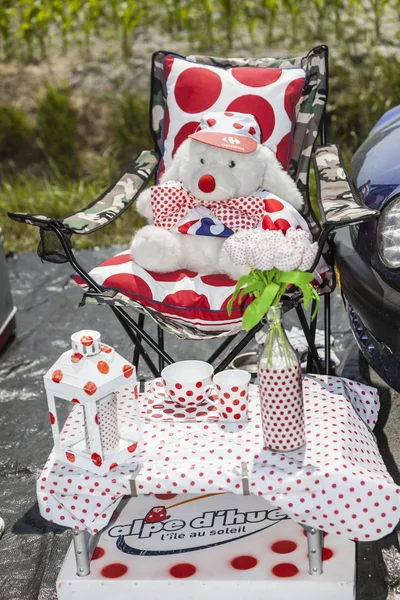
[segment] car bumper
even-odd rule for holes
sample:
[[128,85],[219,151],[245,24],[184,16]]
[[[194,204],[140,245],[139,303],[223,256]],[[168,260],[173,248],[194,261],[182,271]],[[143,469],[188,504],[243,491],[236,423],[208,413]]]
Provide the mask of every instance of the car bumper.
[[348,304],[349,319],[351,328],[361,351],[373,369],[393,388],[400,391],[400,291],[395,290],[386,283],[380,277],[362,257],[355,251],[348,228],[343,228],[336,233],[334,241],[334,254],[340,277],[341,290]]

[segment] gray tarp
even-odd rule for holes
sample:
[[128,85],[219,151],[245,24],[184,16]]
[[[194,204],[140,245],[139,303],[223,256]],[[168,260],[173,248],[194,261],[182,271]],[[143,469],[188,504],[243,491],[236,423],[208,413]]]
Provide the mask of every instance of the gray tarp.
[[[79,288],[69,280],[70,265],[42,264],[35,254],[24,254],[8,260],[14,301],[18,308],[17,319],[18,326],[17,337],[0,357],[0,514],[6,522],[6,532],[0,542],[0,600],[52,600],[56,598],[55,581],[70,540],[69,531],[46,521],[39,515],[35,493],[35,482],[52,447],[52,439],[42,381],[43,374],[61,353],[68,348],[70,333],[86,327],[100,330],[104,340],[129,359],[132,355],[130,343],[121,327],[107,307],[93,307],[77,308],[81,295]],[[365,600],[382,600],[387,597],[383,581],[384,569],[377,550],[378,546],[389,546],[395,536],[389,537],[378,544],[358,544],[358,598]],[[400,483],[399,473],[391,453],[400,461],[399,443],[397,439],[400,417],[400,408],[394,403],[391,412],[391,418],[385,429],[390,445],[382,432],[394,396],[383,386],[381,397],[383,405],[377,430],[380,446],[392,476]],[[338,342],[337,351],[349,370],[345,374],[353,378],[360,378],[356,351],[349,354],[352,340],[339,297],[335,296],[333,304],[333,332]],[[206,358],[219,343],[214,341],[206,342],[183,341],[167,336],[167,351],[177,359],[191,357]],[[78,258],[86,267],[94,266],[120,249],[103,248],[95,251],[79,251]],[[147,326],[154,333],[156,328],[152,324]],[[292,316],[292,324],[298,324]],[[141,375],[148,375],[142,369]]]

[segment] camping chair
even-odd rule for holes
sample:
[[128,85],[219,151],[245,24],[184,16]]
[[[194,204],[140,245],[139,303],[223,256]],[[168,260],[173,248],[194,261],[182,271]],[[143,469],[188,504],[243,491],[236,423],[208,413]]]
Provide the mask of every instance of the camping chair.
[[[163,65],[167,52],[158,52],[153,55],[151,82],[150,124],[154,142],[154,151],[143,151],[127,168],[122,177],[88,206],[62,219],[19,213],[9,213],[11,219],[40,227],[39,256],[45,261],[59,263],[70,262],[75,272],[74,278],[85,290],[82,303],[108,304],[134,345],[133,363],[137,366],[141,356],[154,376],[158,376],[165,363],[174,362],[164,347],[164,330],[183,338],[196,339],[222,338],[221,346],[208,358],[212,364],[226,351],[231,343],[233,347],[215,367],[215,372],[224,369],[242,350],[263,326],[263,321],[238,340],[245,300],[228,315],[226,306],[236,284],[222,275],[199,277],[198,274],[183,271],[173,274],[167,303],[156,299],[159,285],[168,288],[168,278],[145,272],[142,277],[132,274],[132,261],[128,252],[117,255],[88,273],[78,262],[72,250],[71,234],[88,235],[113,222],[131,205],[156,172],[162,156],[166,100],[166,87]],[[329,268],[318,288],[319,295],[324,296],[325,369],[315,346],[316,319],[310,324],[303,309],[301,295],[298,289],[289,289],[284,302],[284,311],[295,308],[309,347],[307,366],[309,371],[330,373],[330,295],[335,285],[332,256],[329,247],[329,238],[335,228],[375,218],[379,213],[362,205],[346,175],[338,148],[327,142],[326,121],[326,107],[328,84],[328,48],[323,45],[312,49],[305,57],[249,59],[223,59],[204,56],[188,56],[186,60],[227,70],[233,67],[284,68],[303,68],[306,75],[302,95],[296,107],[296,117],[293,139],[293,152],[288,168],[305,199],[304,216],[319,247],[315,267],[322,253]],[[205,310],[194,300],[195,307],[179,306],[179,300],[173,300],[177,281],[187,281],[188,289],[195,289],[195,298],[204,297],[205,289],[219,287],[224,293],[224,300],[217,308]],[[316,173],[320,219],[319,223],[310,202],[308,184],[311,157]],[[145,316],[151,316],[157,323],[157,341],[145,331]],[[146,344],[157,353],[159,359],[157,367],[147,352]],[[134,307],[139,313],[137,320],[126,311],[127,307]],[[201,280],[202,292],[196,292],[196,280]],[[314,146],[319,133],[321,146]]]

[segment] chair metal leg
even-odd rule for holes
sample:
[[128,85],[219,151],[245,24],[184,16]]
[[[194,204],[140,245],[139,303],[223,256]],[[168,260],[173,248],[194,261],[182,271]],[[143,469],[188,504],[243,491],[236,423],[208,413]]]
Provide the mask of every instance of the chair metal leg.
[[[311,374],[312,370],[312,365],[313,363],[312,358],[312,354],[309,347],[307,354],[307,359],[306,372]],[[311,320],[310,325],[310,329],[312,337],[315,345],[315,339],[317,324],[317,318],[313,319],[315,320]],[[313,314],[316,306],[316,300],[312,301],[311,311],[311,315]]]
[[214,370],[216,374],[217,373],[225,369],[230,363],[240,352],[252,339],[257,332],[264,327],[265,323],[263,319],[261,322],[256,325],[253,329],[248,332],[225,358],[219,364]]
[[297,314],[308,344],[309,352],[311,352],[312,360],[315,366],[316,371],[318,374],[322,374],[323,370],[320,358],[309,326],[302,306],[301,304],[296,304],[296,310]]
[[[162,328],[158,325],[157,325],[158,345],[161,350],[164,351],[164,332]],[[160,373],[164,368],[165,364],[165,360],[161,354],[159,354],[159,369]]]
[[[145,350],[138,336],[144,340],[159,356],[162,355],[166,362],[170,364],[174,362],[172,358],[162,349],[159,348],[156,343],[144,329],[140,329],[138,323],[132,318],[119,306],[109,306],[118,319],[129,337],[138,348],[139,352],[154,375],[158,376],[158,371]],[[69,240],[64,237],[63,231],[59,228],[61,225],[55,222],[49,224],[49,228],[54,231],[59,238],[66,255],[71,265],[82,278],[95,292],[101,293],[105,290],[94,281],[92,277],[80,266],[75,257],[69,244]]]
[[208,363],[212,364],[229,345],[232,341],[238,334],[236,334],[232,336],[228,336],[220,345],[207,360]]
[[150,335],[144,330],[139,331],[138,325],[134,319],[120,307],[116,306],[111,306],[112,310],[123,320],[124,320],[135,333],[135,335],[139,334],[143,339],[158,355],[162,355],[166,362],[166,363],[171,364],[175,361],[163,350],[159,348],[156,341],[152,339]]
[[137,336],[133,330],[116,309],[115,307],[111,307],[111,309],[114,313],[124,329],[128,336],[131,340],[148,367],[152,373],[154,377],[158,377],[159,373],[156,367],[143,346],[141,342],[137,338]]
[[[137,346],[135,344],[133,355],[132,363],[136,368],[137,373],[139,371],[138,370],[140,354]],[[140,329],[144,329],[145,315],[141,313],[139,313],[138,322],[138,326]],[[140,343],[141,340],[141,336],[137,333],[137,338]]]
[[331,332],[331,302],[330,295],[326,294],[324,297],[324,320],[325,342],[325,374],[330,376],[331,370],[331,348],[330,344]]
[[323,533],[321,530],[306,526],[305,528],[307,532],[308,555],[309,559],[309,574],[314,576],[322,574],[323,570]]

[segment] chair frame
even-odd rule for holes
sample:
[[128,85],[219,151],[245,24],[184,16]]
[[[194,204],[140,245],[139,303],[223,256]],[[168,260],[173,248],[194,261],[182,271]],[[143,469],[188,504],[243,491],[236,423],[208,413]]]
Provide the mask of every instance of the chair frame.
[[[137,320],[133,319],[121,306],[109,305],[112,311],[120,323],[133,344],[134,348],[132,362],[138,370],[139,358],[143,359],[153,376],[158,377],[165,365],[175,362],[171,356],[165,351],[164,331],[157,323],[157,342],[144,329],[145,315],[140,313]],[[307,371],[319,374],[330,374],[331,367],[330,362],[331,308],[330,294],[324,294],[325,365],[325,369],[315,345],[316,319],[310,323],[308,323],[302,304],[301,298],[283,301],[287,309],[295,308],[308,344]],[[59,239],[69,262],[76,272],[89,287],[89,291],[86,291],[84,297],[96,296],[100,300],[108,291],[95,281],[79,263],[74,254],[68,239],[59,223],[53,221],[49,226]],[[215,373],[224,370],[239,354],[262,328],[266,323],[265,318],[248,332],[220,362],[215,365]],[[206,361],[213,364],[239,334],[237,333],[227,337]],[[323,230],[318,243],[319,250],[312,269],[316,266],[326,242],[333,228],[331,225]],[[143,344],[142,340],[148,344],[158,355],[158,368],[154,363]],[[322,116],[321,141],[326,139],[326,130],[325,115]],[[313,302],[312,313],[315,306]]]
[[[130,206],[145,187],[155,172],[161,158],[153,125],[151,128],[155,143],[155,152],[145,152],[128,166],[126,172],[121,179],[83,210],[96,215],[92,227],[75,226],[74,218],[79,220],[80,211],[61,219],[54,219],[40,215],[20,213],[9,213],[9,217],[19,222],[36,226],[41,229],[41,244],[37,252],[42,259],[51,262],[69,262],[75,271],[89,288],[83,296],[82,306],[86,298],[94,298],[98,304],[108,304],[133,344],[133,363],[138,369],[140,357],[154,376],[158,376],[166,364],[175,362],[165,349],[164,331],[157,322],[157,340],[153,339],[145,329],[145,315],[140,312],[136,320],[113,298],[119,291],[101,287],[79,263],[73,252],[70,240],[72,233],[88,234],[112,222]],[[370,209],[362,204],[346,174],[338,148],[333,144],[327,144],[326,95],[318,130],[320,145],[316,147],[313,139],[311,156],[317,177],[317,196],[322,222],[318,242],[318,252],[310,272],[314,270],[322,254],[329,246],[329,239],[334,229],[375,218],[379,215],[379,211]],[[334,288],[334,284],[324,293],[325,366],[322,362],[315,345],[316,321],[308,321],[302,305],[302,299],[295,289],[293,294],[284,296],[283,302],[285,311],[295,308],[302,329],[308,343],[307,371],[319,374],[329,374],[331,369],[330,350],[331,322],[331,310],[330,295]],[[239,340],[236,334],[228,335],[208,358],[208,362],[214,365],[215,372],[225,369],[265,324],[265,318]],[[108,196],[122,182],[125,176],[134,177],[136,184],[134,194],[129,197],[124,197],[118,205],[108,205]],[[154,363],[147,350],[147,345],[158,355],[158,365]],[[326,77],[328,77],[328,48],[321,45],[326,61]],[[50,250],[46,252],[44,239],[47,234],[51,236]],[[234,346],[221,360],[222,355],[236,339]],[[153,69],[155,65],[156,52],[153,56]]]

